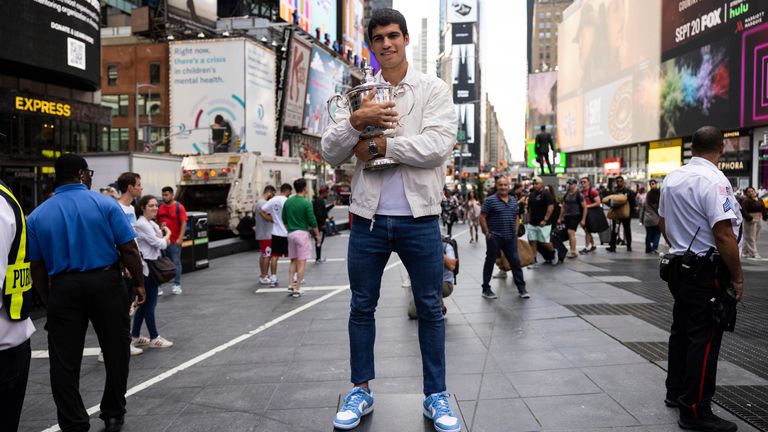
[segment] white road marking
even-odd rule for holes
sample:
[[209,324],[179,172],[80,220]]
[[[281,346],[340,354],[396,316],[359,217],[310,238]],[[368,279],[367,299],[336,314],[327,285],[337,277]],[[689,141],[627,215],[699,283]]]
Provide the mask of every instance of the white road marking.
[[[339,289],[347,289],[350,285],[336,285],[332,286],[302,286],[301,289],[303,291],[331,291]],[[287,287],[282,288],[278,287],[276,288],[260,288],[254,292],[257,294],[270,293],[287,293],[288,291]]]
[[[342,262],[346,261],[346,258],[328,258],[327,257],[326,262]],[[291,259],[285,258],[281,258],[277,261],[280,263],[289,263]],[[314,260],[310,259],[308,261],[307,259],[307,264],[314,264],[315,262]]]
[[[48,350],[33,350],[30,358],[45,359],[49,358]],[[102,349],[98,348],[84,348],[83,352],[83,356],[98,356]]]

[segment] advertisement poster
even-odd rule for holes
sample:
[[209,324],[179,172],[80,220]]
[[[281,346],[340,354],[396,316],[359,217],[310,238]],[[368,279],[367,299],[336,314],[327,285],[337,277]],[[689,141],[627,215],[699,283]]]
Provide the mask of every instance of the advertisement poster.
[[[554,152],[550,149],[548,156],[550,161],[553,165],[556,174],[564,174],[566,169],[566,153],[562,152],[563,151]],[[526,145],[527,167],[536,169],[536,174],[541,173],[541,164],[536,160],[535,145],[535,141],[528,140]],[[549,172],[545,162],[545,172]]]
[[45,82],[87,90],[94,90],[100,87],[101,68],[100,51],[100,3],[94,0],[46,1],[23,0],[25,1],[4,1],[0,18],[0,56],[0,72],[3,72]]
[[617,81],[595,90],[584,95],[584,138],[585,148],[595,148],[611,146],[615,144],[624,144],[630,142],[632,131],[632,82],[631,77],[621,81]]
[[337,5],[336,0],[311,0],[310,7],[310,29],[309,34],[314,36],[316,33],[316,29],[320,29],[320,41],[325,42],[325,36],[327,33],[332,44],[337,40]]
[[474,44],[474,27],[472,23],[460,23],[452,25],[452,45],[457,45]]
[[276,77],[274,72],[276,68],[276,60],[274,52],[248,39],[245,43],[245,114],[246,120],[245,133],[241,140],[239,151],[260,152],[265,155],[272,155],[275,151],[276,119]]
[[349,72],[343,64],[321,49],[313,48],[311,53],[310,68],[304,114],[304,133],[316,136],[321,136],[330,121],[330,116],[328,112],[327,101],[335,94],[344,92],[350,81]]
[[292,42],[291,52],[288,63],[290,69],[287,93],[285,117],[284,122],[285,126],[301,128],[303,123],[305,102],[306,98],[307,84],[311,51],[310,47],[302,42],[298,38],[294,38]]
[[296,18],[298,26],[306,32],[314,36],[314,31],[310,31],[310,0],[280,0],[280,18],[289,23],[293,24]]
[[583,96],[575,96],[564,101],[559,101],[556,114],[557,120],[557,138],[558,148],[562,149],[567,152],[573,152],[583,150],[583,128],[584,124],[583,113]]
[[768,22],[754,27],[744,32],[741,38],[741,68],[742,74],[740,114],[740,126],[745,127],[765,124],[768,119],[768,71],[765,67],[768,63]]
[[[170,44],[170,68],[171,128],[178,133],[171,135],[171,153],[180,155],[197,154],[209,154],[213,152],[213,137],[212,126],[217,116],[221,116],[231,131],[229,151],[262,151],[272,149],[268,154],[273,154],[275,125],[269,123],[274,121],[274,56],[270,51],[256,47],[252,42],[239,39],[222,41],[204,41],[178,42]],[[246,106],[249,113],[246,119]],[[265,144],[271,138],[269,146]],[[247,106],[247,101],[254,106]]]
[[467,103],[477,100],[476,81],[476,66],[475,47],[472,43],[468,45],[454,45],[452,48],[452,67],[454,103],[460,104]]
[[215,23],[217,19],[217,0],[168,0],[167,3],[171,13],[198,23],[202,23],[209,24],[215,27]]
[[446,0],[447,4],[447,23],[469,23],[477,21],[478,15],[477,7],[478,7],[477,0]]
[[465,142],[468,144],[475,144],[475,104],[464,104],[462,105],[455,105],[455,108],[458,120],[458,131],[465,131]]
[[548,131],[551,131],[556,122],[555,110],[557,102],[557,72],[544,72],[546,73],[528,74],[528,124],[527,131],[528,135],[527,139],[534,139],[536,134],[540,131],[540,126],[545,125]]
[[365,39],[364,8],[364,4],[363,0],[344,0],[343,17],[343,22],[342,26],[343,32],[343,39],[345,48],[352,51],[353,57],[356,55],[362,57],[364,51],[363,47]]

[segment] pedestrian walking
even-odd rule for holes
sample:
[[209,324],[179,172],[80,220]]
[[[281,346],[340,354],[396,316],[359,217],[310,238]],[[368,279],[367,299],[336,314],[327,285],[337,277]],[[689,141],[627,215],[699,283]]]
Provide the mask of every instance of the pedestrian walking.
[[593,232],[597,234],[607,229],[607,224],[605,221],[605,216],[602,209],[601,195],[597,189],[591,186],[591,182],[587,176],[580,179],[581,192],[584,197],[587,210],[587,217],[585,231],[585,248],[579,251],[580,254],[587,254],[596,250],[596,247],[593,236]]
[[[283,183],[280,188],[280,194],[273,197],[261,208],[259,215],[266,221],[272,223],[271,258],[271,263],[272,275],[270,281],[271,286],[277,286],[279,282],[277,276],[277,266],[279,258],[288,256],[288,233],[282,219],[282,212],[284,204],[292,192],[293,188],[289,183]],[[292,282],[289,279],[289,287]]]
[[467,196],[466,207],[466,213],[469,223],[470,243],[477,242],[478,240],[478,230],[481,207],[479,202],[475,195],[475,191],[469,191]]
[[[85,329],[90,321],[98,337],[104,356],[106,371],[106,381],[99,414],[108,432],[119,431],[124,421],[130,352],[129,309],[131,302],[120,272],[120,261],[132,275],[141,275],[142,266],[134,232],[120,207],[114,200],[96,192],[89,191],[93,174],[83,157],[66,153],[55,161],[57,187],[54,195],[34,210],[27,220],[29,257],[33,282],[47,308],[48,344],[52,394],[57,408],[58,423],[62,430],[89,430],[89,418],[79,392],[79,374],[85,339]],[[131,288],[138,304],[143,304],[145,295],[142,278],[135,278]]]
[[306,261],[311,256],[312,242],[310,231],[312,232],[316,245],[320,245],[320,235],[312,206],[307,198],[306,179],[300,178],[295,181],[293,186],[296,194],[287,199],[282,208],[281,217],[288,234],[288,255],[290,259],[289,272],[289,288],[292,297],[297,298],[302,294],[301,287],[304,277]]
[[7,185],[0,181],[0,286],[2,290],[0,297],[0,402],[3,406],[0,410],[0,431],[17,431],[25,396],[30,367],[31,355],[30,337],[36,330],[29,316],[32,304],[32,284],[29,277],[30,265],[27,252],[27,233],[26,219],[21,205]]
[[541,170],[541,175],[545,174],[544,167],[546,163],[550,175],[554,175],[555,173],[549,158],[549,153],[550,149],[554,152],[556,152],[555,145],[551,135],[546,130],[546,125],[540,125],[540,132],[536,135],[535,140],[534,150],[536,154],[536,159],[540,166]]
[[260,198],[257,202],[254,209],[255,231],[255,238],[258,243],[260,252],[259,261],[260,274],[259,281],[260,285],[270,285],[272,281],[271,276],[276,277],[276,273],[277,261],[275,261],[271,267],[272,239],[273,224],[260,215],[260,213],[264,206],[276,193],[275,187],[271,185],[266,185]]
[[555,199],[550,192],[545,189],[541,178],[535,177],[532,181],[533,185],[528,198],[528,204],[529,220],[526,228],[528,240],[535,255],[538,249],[538,243],[542,244],[544,250],[549,256],[545,257],[545,261],[556,264],[557,256],[554,251],[550,238],[555,207]]
[[322,186],[319,190],[317,196],[313,197],[312,205],[313,211],[317,222],[321,237],[320,241],[316,243],[315,252],[316,250],[316,258],[315,262],[319,264],[326,262],[322,257],[322,246],[326,236],[329,232],[329,219],[328,212],[334,207],[333,203],[329,204],[325,204],[328,197],[328,189],[326,186]]
[[581,192],[577,189],[578,182],[574,177],[567,180],[568,189],[563,199],[563,209],[558,221],[558,225],[565,224],[567,231],[570,249],[567,258],[578,258],[576,238],[576,232],[579,226],[585,228],[586,224],[587,210],[584,197]]
[[745,258],[752,259],[761,259],[758,249],[758,240],[764,218],[766,214],[766,208],[762,199],[759,198],[755,189],[751,186],[745,189],[743,198],[741,202],[744,212],[744,243],[742,251]]
[[496,194],[486,199],[482,207],[480,218],[481,229],[486,239],[486,256],[483,271],[482,296],[491,299],[498,298],[489,285],[496,260],[502,250],[510,265],[520,298],[529,298],[520,264],[517,248],[518,241],[517,232],[519,223],[517,202],[514,197],[509,194],[510,189],[509,180],[505,177],[500,177],[496,184]]
[[620,232],[621,227],[624,233],[624,238],[628,252],[632,252],[632,247],[631,218],[636,210],[636,196],[635,192],[628,188],[623,177],[619,175],[616,179],[616,186],[612,194],[606,197],[605,201],[608,202],[610,197],[614,195],[624,195],[626,198],[626,203],[621,206],[628,206],[628,213],[623,213],[617,208],[616,215],[612,220],[611,225],[611,238],[608,252],[616,252],[616,247]]
[[[461,429],[458,418],[453,412],[446,392],[445,325],[440,303],[443,269],[442,242],[439,223],[443,167],[454,146],[457,128],[457,122],[448,85],[436,77],[423,74],[409,65],[405,57],[409,38],[406,22],[401,13],[391,9],[375,9],[372,14],[367,30],[372,49],[382,68],[376,79],[396,85],[407,82],[413,90],[413,98],[404,98],[397,102],[375,103],[373,91],[349,117],[327,128],[322,139],[322,155],[332,165],[337,166],[354,154],[358,160],[354,173],[350,206],[352,220],[347,263],[351,292],[349,330],[352,390],[347,394],[334,422],[335,427],[346,430],[356,427],[362,416],[372,411],[374,398],[368,383],[375,378],[374,367],[375,312],[381,286],[381,278],[390,254],[396,252],[408,271],[416,304],[423,372],[424,414],[430,418],[438,431],[453,432]],[[381,171],[363,171],[364,163],[379,155],[391,156],[400,165]],[[359,134],[367,125],[394,129],[394,137],[359,138]],[[411,116],[401,116],[410,108],[404,105],[414,103]],[[347,114],[341,109],[340,118]]]
[[451,192],[451,190],[446,187],[444,190],[444,196],[441,202],[441,211],[442,209],[441,217],[442,217],[444,226],[446,226],[447,234],[450,238],[452,235],[452,225],[458,221],[457,211],[459,204],[457,199]]
[[[139,347],[166,348],[173,346],[172,342],[159,335],[156,324],[155,312],[158,298],[157,293],[159,283],[149,270],[148,265],[162,256],[162,252],[173,243],[173,233],[168,226],[159,227],[154,220],[158,214],[159,206],[156,198],[151,195],[145,195],[139,200],[138,207],[142,213],[135,226],[139,248],[144,262],[142,272],[146,297],[146,301],[135,309],[132,331],[132,345]],[[140,334],[142,322],[146,322],[146,326],[149,333],[149,338]]]
[[186,233],[188,219],[185,206],[174,199],[174,189],[170,186],[166,186],[161,189],[162,197],[162,202],[157,213],[157,222],[160,227],[168,227],[171,233],[171,242],[165,250],[165,255],[171,258],[176,268],[176,274],[173,281],[171,292],[175,295],[179,295],[182,293],[181,280],[182,270],[181,259],[181,255],[183,240]]
[[661,234],[659,226],[659,215],[658,210],[661,193],[658,188],[651,188],[646,194],[641,213],[641,222],[646,230],[645,247],[646,254],[654,253],[658,253],[658,250]]
[[692,158],[688,164],[669,173],[664,182],[659,207],[661,231],[670,245],[669,253],[662,262],[662,272],[674,299],[669,345],[665,403],[671,407],[678,407],[680,412],[678,423],[684,429],[703,431],[737,431],[735,423],[720,418],[712,412],[711,401],[715,391],[715,380],[722,336],[725,329],[733,330],[736,302],[742,298],[744,282],[739,255],[739,240],[742,220],[740,210],[729,181],[717,167],[724,147],[722,133],[714,127],[706,126],[695,131],[692,140]]

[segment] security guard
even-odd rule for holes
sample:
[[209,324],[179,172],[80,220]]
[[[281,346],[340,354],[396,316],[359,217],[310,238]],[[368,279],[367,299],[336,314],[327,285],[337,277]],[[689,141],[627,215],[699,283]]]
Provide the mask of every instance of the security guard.
[[0,431],[17,431],[24,400],[31,358],[30,337],[36,329],[29,317],[31,302],[32,286],[29,274],[30,265],[27,256],[27,235],[24,215],[21,206],[7,186],[0,181],[0,285],[2,292],[0,299]]
[[[141,274],[142,266],[134,232],[116,201],[99,193],[90,191],[92,173],[83,157],[67,153],[55,161],[57,186],[54,195],[32,212],[27,221],[29,249],[33,283],[47,307],[47,324],[52,394],[56,405],[59,425],[63,431],[88,431],[89,418],[79,392],[80,367],[88,322],[92,323],[102,349],[106,368],[106,382],[100,408],[107,432],[119,431],[123,425],[129,360],[129,313],[130,300],[122,280],[119,261],[133,274]],[[143,281],[139,278],[132,289],[138,303],[144,302]]]
[[671,172],[664,181],[659,209],[661,230],[670,245],[670,254],[662,258],[661,271],[674,298],[673,321],[669,343],[666,405],[680,408],[679,426],[685,429],[704,431],[736,431],[737,425],[712,414],[710,403],[715,390],[715,380],[718,358],[723,331],[735,321],[735,306],[743,292],[743,276],[739,256],[739,244],[741,220],[740,210],[729,181],[716,166],[724,149],[722,133],[714,127],[705,126],[695,132],[692,143],[692,158],[688,164]]

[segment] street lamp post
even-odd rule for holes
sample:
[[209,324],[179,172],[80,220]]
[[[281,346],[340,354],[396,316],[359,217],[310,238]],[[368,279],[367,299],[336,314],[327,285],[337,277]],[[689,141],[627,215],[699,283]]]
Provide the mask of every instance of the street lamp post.
[[[140,124],[139,101],[139,90],[146,87],[151,88],[156,88],[156,85],[148,84],[142,84],[137,82],[135,92],[135,117],[136,127],[135,138],[136,148],[138,151],[139,133]],[[149,123],[151,128],[151,112],[149,115]],[[144,140],[146,141],[150,141],[152,137]],[[146,101],[145,103],[145,111],[146,109]]]

